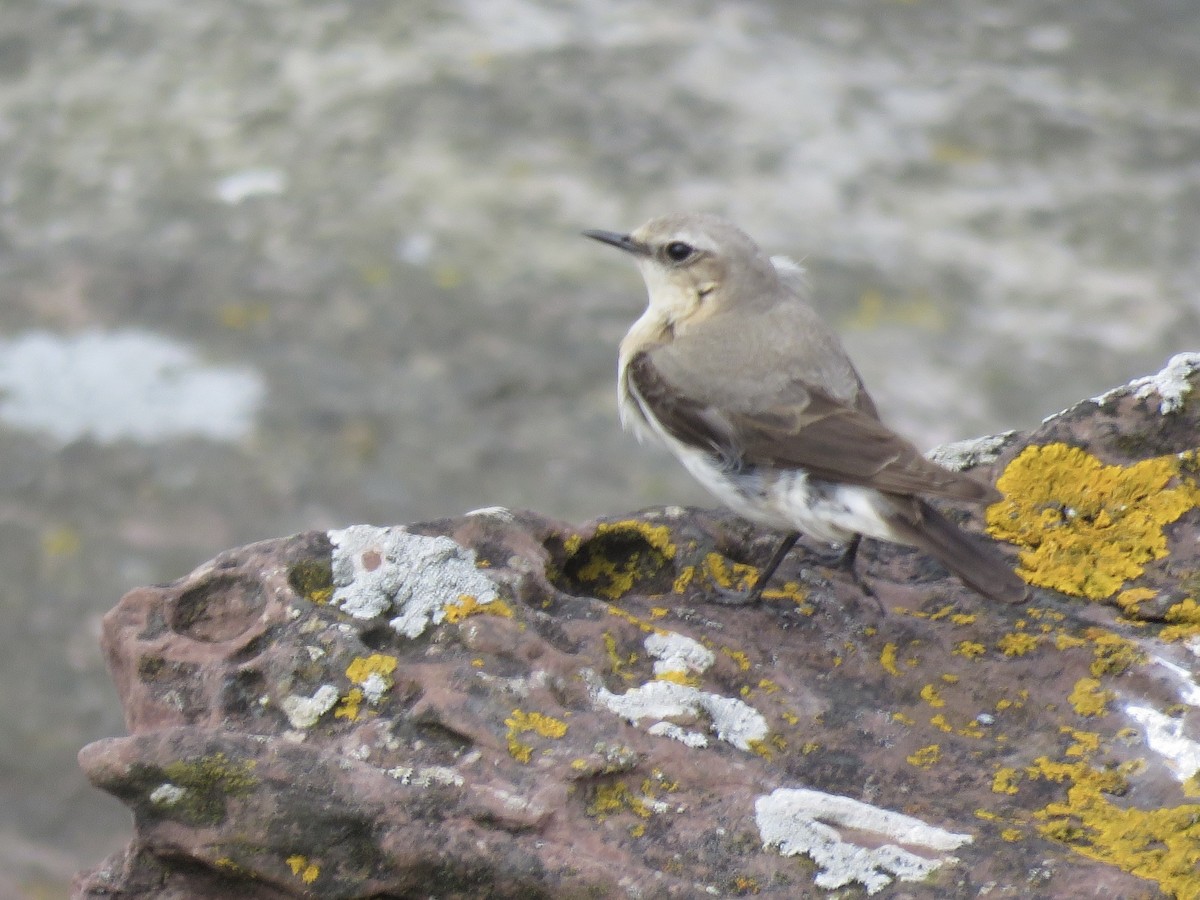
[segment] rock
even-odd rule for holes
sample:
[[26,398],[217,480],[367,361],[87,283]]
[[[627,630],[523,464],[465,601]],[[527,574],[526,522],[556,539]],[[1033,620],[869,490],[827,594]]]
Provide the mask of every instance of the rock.
[[[131,591],[105,618],[103,641],[131,734],[86,746],[79,759],[90,780],[134,811],[136,832],[127,850],[76,880],[76,898],[366,898],[816,896],[845,886],[902,897],[1200,895],[1200,688],[1195,673],[1200,644],[1197,567],[1200,407],[1190,392],[1200,378],[1200,355],[1177,357],[1165,371],[1051,417],[1037,431],[942,450],[941,460],[969,462],[997,481],[1005,498],[985,512],[991,533],[1006,537],[1035,593],[1027,608],[991,607],[919,553],[867,543],[859,563],[878,600],[822,561],[821,548],[795,550],[757,607],[710,602],[751,585],[775,538],[723,513],[669,507],[577,526],[498,508],[420,525],[308,533],[228,551],[176,583]],[[982,511],[950,508],[968,527],[983,528]]]

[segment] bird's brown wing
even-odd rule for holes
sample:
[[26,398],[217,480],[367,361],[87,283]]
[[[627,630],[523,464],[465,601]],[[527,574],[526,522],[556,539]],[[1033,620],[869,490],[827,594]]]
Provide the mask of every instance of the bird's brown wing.
[[646,351],[631,358],[627,375],[640,400],[670,434],[688,445],[708,449],[730,463],[780,469],[799,468],[821,479],[871,487],[888,493],[929,495],[969,500],[993,500],[995,490],[963,474],[950,471],[926,459],[915,447],[870,415],[827,396],[812,386],[796,382],[785,399],[750,410],[716,406],[696,391],[691,397],[670,383]]

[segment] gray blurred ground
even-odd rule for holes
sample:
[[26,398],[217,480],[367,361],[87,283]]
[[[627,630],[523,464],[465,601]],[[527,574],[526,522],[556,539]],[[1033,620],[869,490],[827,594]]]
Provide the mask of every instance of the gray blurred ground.
[[419,520],[491,505],[516,505],[575,520],[656,503],[705,501],[669,460],[618,433],[611,387],[616,342],[642,306],[640,282],[626,260],[577,236],[581,227],[630,228],[657,212],[698,207],[731,215],[772,252],[800,256],[811,270],[818,304],[839,327],[889,419],[924,445],[1009,427],[1024,428],[1075,400],[1158,368],[1171,353],[1200,344],[1200,5],[1166,1],[1075,4],[840,0],[836,3],[463,0],[451,3],[5,0],[0,6],[0,685],[0,896],[60,897],[74,868],[96,861],[128,836],[119,805],[88,788],[74,766],[78,746],[123,728],[96,643],[97,619],[130,586],[175,578],[227,546],[310,528]]

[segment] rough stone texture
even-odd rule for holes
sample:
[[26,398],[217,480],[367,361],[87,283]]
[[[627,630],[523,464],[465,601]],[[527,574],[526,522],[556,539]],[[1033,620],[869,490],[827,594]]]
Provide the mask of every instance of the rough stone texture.
[[[1028,608],[989,607],[921,554],[868,543],[859,563],[879,602],[809,549],[796,549],[757,608],[714,603],[753,579],[774,538],[722,513],[666,508],[575,527],[530,513],[495,510],[399,528],[313,532],[228,551],[178,582],[131,591],[104,620],[104,643],[131,735],[92,743],[79,756],[87,777],[133,809],[137,832],[128,849],[76,881],[75,897],[369,897],[822,896],[839,888],[908,897],[1200,896],[1200,688],[1195,675],[1200,619],[1194,597],[1200,497],[1194,458],[1200,415],[1193,393],[1200,356],[1178,357],[1164,372],[1058,414],[1033,433],[942,453],[981,464],[1006,495],[986,516],[993,529],[1023,536],[1022,570],[1037,588]],[[959,510],[968,527],[982,527],[980,511]],[[1132,566],[1108,577],[1117,556]]]

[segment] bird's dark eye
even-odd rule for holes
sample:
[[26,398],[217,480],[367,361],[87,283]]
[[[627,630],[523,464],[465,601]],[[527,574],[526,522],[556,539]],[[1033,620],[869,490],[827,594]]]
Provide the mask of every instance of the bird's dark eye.
[[694,248],[690,245],[681,241],[673,241],[665,246],[665,252],[668,258],[675,262],[681,262],[685,260],[694,253]]

